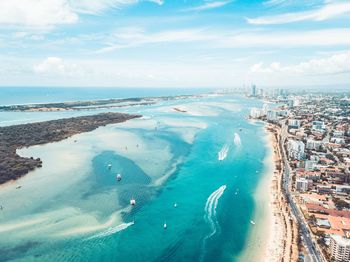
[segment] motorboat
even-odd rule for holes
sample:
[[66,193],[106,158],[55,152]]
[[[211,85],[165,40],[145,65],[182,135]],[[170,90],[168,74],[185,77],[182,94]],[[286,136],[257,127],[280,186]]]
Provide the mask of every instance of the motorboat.
[[133,197],[130,201],[130,205],[134,206],[135,204],[136,206],[136,201]]
[[255,222],[252,220],[249,222],[253,225],[255,225]]
[[116,176],[117,181],[121,181],[122,177],[120,173],[119,172]]

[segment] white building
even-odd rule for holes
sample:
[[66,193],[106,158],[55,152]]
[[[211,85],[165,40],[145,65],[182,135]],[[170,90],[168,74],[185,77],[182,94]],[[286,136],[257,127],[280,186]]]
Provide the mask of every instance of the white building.
[[263,104],[262,110],[262,114],[266,115],[268,111],[268,107],[269,109],[268,104]]
[[278,112],[274,110],[271,110],[267,111],[267,120],[270,121],[274,121],[278,120]]
[[311,161],[316,161],[318,164],[318,162],[320,159],[321,158],[317,155],[311,155],[310,158]]
[[320,131],[324,131],[325,127],[325,125],[323,121],[313,121],[312,124],[312,129],[315,130]]
[[344,136],[345,132],[341,130],[334,130],[333,133],[333,137],[340,137]]
[[288,154],[290,158],[294,159],[301,160],[304,158],[305,152],[305,146],[303,142],[302,141],[290,140],[289,139],[287,146],[288,150]]
[[333,143],[334,143],[342,145],[345,144],[345,139],[343,138],[334,137],[329,140]]
[[312,150],[318,150],[322,149],[323,145],[322,141],[317,141],[312,139],[308,139],[306,144],[306,148]]
[[260,111],[263,111],[257,108],[252,108],[250,112],[250,117],[254,119],[258,118],[262,116],[262,112]]
[[298,128],[296,129],[300,128],[301,122],[301,120],[295,119],[289,119],[288,122],[288,126],[292,128]]
[[330,240],[330,249],[331,257],[336,261],[346,262],[350,261],[350,239],[342,237],[343,236],[337,235],[331,235]]
[[292,99],[288,100],[288,101],[287,103],[289,107],[296,107],[300,105],[300,100],[296,98]]
[[305,170],[308,171],[313,171],[316,167],[318,162],[317,161],[307,160],[305,162]]
[[296,180],[295,187],[297,191],[301,192],[305,192],[309,189],[308,188],[309,183],[307,179],[303,178],[297,178]]

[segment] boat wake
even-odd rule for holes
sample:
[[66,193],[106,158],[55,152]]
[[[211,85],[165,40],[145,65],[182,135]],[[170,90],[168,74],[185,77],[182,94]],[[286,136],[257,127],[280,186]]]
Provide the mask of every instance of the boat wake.
[[241,139],[239,135],[240,134],[234,133],[234,143],[237,147],[241,146]]
[[130,222],[128,223],[124,223],[114,227],[111,227],[106,230],[102,232],[92,236],[86,239],[89,240],[99,238],[101,238],[112,235],[125,229],[134,224],[134,222]]
[[207,240],[217,233],[218,230],[220,230],[220,226],[218,220],[217,221],[216,211],[219,199],[220,199],[224,192],[226,188],[225,184],[211,194],[207,200],[205,207],[205,214],[204,218],[207,223],[209,223],[211,229],[209,234],[203,239],[201,257],[200,261],[202,261],[204,257],[205,246]]
[[225,145],[224,145],[220,151],[218,153],[218,159],[219,161],[223,161],[227,156],[229,149],[230,148],[228,144],[227,144]]

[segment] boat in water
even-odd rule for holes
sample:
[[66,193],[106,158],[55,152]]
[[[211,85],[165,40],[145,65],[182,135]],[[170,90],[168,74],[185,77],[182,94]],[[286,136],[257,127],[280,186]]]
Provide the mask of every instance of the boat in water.
[[255,225],[255,222],[251,220],[250,223],[253,225]]
[[108,164],[108,169],[111,169],[112,168],[112,164]]
[[163,226],[164,229],[167,229],[167,226],[166,221]]
[[136,206],[136,201],[133,197],[130,201],[130,205],[134,206],[135,204]]
[[177,203],[174,203],[174,208],[178,207],[177,206]]
[[120,173],[119,172],[116,176],[117,181],[121,181],[122,177]]

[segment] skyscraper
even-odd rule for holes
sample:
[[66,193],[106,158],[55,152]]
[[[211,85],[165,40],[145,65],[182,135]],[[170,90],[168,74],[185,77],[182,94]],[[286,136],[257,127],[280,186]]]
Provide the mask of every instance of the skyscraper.
[[257,95],[257,91],[256,86],[254,83],[251,87],[251,96],[255,97]]

